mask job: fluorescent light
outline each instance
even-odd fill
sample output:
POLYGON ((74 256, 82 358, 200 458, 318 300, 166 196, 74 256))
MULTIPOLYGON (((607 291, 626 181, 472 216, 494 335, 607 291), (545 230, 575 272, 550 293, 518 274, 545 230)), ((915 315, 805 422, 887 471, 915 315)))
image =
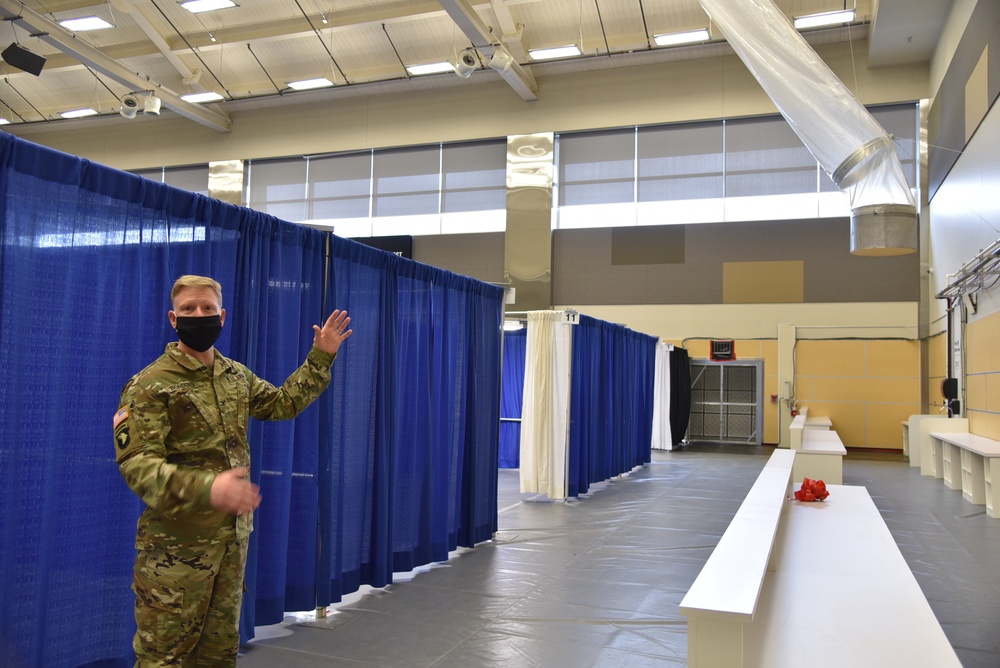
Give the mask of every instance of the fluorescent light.
POLYGON ((503 331, 517 331, 524 328, 524 324, 522 322, 515 320, 504 320, 503 327, 503 331))
POLYGON ((549 48, 528 50, 529 57, 534 60, 540 60, 579 56, 583 54, 575 44, 549 48))
POLYGON ((63 112, 60 115, 64 118, 71 119, 95 115, 99 112, 89 108, 84 109, 80 109, 63 112))
POLYGON ((707 29, 698 29, 698 30, 676 33, 654 35, 654 41, 659 46, 666 46, 686 44, 708 41, 711 38, 707 29))
POLYGON ((855 10, 846 10, 822 13, 797 17, 794 20, 794 28, 801 29, 811 28, 848 23, 853 21, 855 17, 855 10))
POLYGON ((324 77, 297 81, 286 83, 289 87, 295 90, 307 90, 333 86, 333 83, 324 77))
POLYGON ((182 7, 193 13, 198 13, 237 6, 232 0, 189 0, 179 3, 182 7))
POLYGON ((224 99, 223 96, 213 91, 205 92, 189 94, 181 96, 182 100, 192 103, 202 103, 216 101, 224 99))
POLYGON ((77 32, 110 28, 115 27, 103 19, 95 16, 71 19, 59 21, 60 25, 68 30, 77 32))
POLYGON ((4 118, 0 118, 0 125, 6 125, 10 123, 10 122, 8 119, 4 118))
POLYGON ((420 75, 441 73, 454 71, 454 67, 452 63, 448 62, 437 62, 425 64, 406 66, 406 70, 412 75, 420 75))

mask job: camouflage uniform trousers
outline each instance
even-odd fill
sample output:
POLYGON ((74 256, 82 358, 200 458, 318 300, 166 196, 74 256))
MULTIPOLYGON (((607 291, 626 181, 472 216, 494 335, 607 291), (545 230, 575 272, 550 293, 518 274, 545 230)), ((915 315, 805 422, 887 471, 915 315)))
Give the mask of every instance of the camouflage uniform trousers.
POLYGON ((239 623, 248 540, 238 540, 234 529, 220 531, 221 538, 199 544, 139 550, 134 569, 135 615, 138 630, 133 640, 137 668, 168 666, 235 666, 239 647, 239 623))

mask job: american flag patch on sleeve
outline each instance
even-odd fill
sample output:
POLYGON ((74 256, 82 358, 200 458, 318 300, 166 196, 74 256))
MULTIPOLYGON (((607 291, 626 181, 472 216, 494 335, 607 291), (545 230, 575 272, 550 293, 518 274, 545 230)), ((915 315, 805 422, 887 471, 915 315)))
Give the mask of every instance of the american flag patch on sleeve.
POLYGON ((128 418, 128 407, 126 406, 121 408, 115 413, 113 423, 113 429, 116 428, 122 422, 128 418))

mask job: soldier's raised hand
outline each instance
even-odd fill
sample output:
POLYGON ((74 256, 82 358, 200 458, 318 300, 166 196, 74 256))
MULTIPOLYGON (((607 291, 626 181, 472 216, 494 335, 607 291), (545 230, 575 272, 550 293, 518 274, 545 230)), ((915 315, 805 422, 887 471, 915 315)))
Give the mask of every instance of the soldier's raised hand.
POLYGON ((346 311, 334 310, 322 327, 313 324, 314 336, 314 346, 330 354, 336 354, 341 344, 352 334, 353 330, 348 329, 351 320, 346 311))

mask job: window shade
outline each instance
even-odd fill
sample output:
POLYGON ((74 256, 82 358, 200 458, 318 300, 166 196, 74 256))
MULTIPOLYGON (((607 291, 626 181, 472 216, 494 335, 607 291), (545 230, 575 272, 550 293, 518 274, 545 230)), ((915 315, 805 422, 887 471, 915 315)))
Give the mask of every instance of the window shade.
POLYGON ((248 173, 248 193, 247 200, 249 207, 275 216, 287 221, 300 222, 306 219, 306 180, 308 161, 301 157, 274 160, 252 161, 248 173))
POLYGON ((440 175, 440 145, 375 151, 373 161, 373 180, 374 192, 373 213, 374 217, 430 214, 439 213, 440 175))
POLYGON ((724 144, 723 133, 723 123, 715 122, 639 128, 637 145, 638 159, 638 198, 639 202, 719 198, 723 197, 724 144))
POLYGON ((444 145, 442 152, 442 212, 449 213, 472 211, 501 210, 506 208, 506 140, 491 140, 489 141, 444 145))
POLYGON ((633 202, 635 181, 635 128, 559 135, 557 146, 559 205, 564 206, 633 202))
POLYGON ((356 218, 368 217, 370 213, 372 177, 372 153, 367 151, 362 153, 347 154, 310 159, 308 179, 309 207, 309 220, 356 218))
POLYGON ((817 192, 818 163, 781 115, 761 118, 743 119, 726 122, 725 149, 725 197, 739 197, 817 192))

